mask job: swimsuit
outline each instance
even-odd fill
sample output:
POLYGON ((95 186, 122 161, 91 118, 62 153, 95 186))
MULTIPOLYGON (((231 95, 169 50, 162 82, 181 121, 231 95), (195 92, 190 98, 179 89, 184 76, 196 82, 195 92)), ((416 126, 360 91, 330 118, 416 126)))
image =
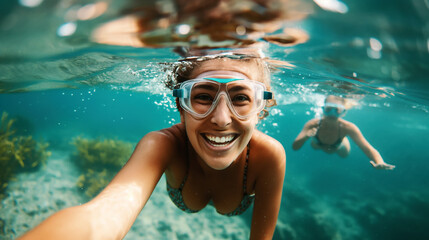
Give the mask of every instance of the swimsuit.
MULTIPOLYGON (((255 195, 253 194, 251 195, 247 194, 246 188, 247 184, 247 175, 248 163, 249 153, 250 149, 248 144, 247 150, 246 159, 244 170, 243 183, 243 198, 239 206, 233 211, 225 214, 221 213, 220 214, 228 216, 232 216, 239 215, 245 212, 254 201, 255 195)), ((189 209, 183 201, 182 190, 187 178, 188 172, 178 189, 172 187, 167 183, 167 191, 170 198, 177 207, 183 211, 189 213, 195 213, 201 210, 195 210, 189 209)))
POLYGON ((341 146, 343 139, 342 137, 341 139, 341 129, 339 125, 338 126, 338 137, 337 141, 336 141, 332 144, 328 144, 324 143, 320 140, 318 136, 319 128, 320 128, 322 119, 319 120, 318 129, 314 138, 318 144, 320 146, 325 147, 329 149, 337 149, 341 146))

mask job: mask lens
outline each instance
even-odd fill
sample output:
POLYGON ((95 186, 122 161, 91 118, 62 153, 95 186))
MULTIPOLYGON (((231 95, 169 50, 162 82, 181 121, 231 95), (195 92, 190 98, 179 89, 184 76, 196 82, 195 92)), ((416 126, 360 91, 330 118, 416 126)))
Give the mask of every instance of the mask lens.
POLYGON ((231 105, 234 109, 237 114, 241 116, 247 116, 253 112, 257 108, 257 104, 263 102, 257 100, 258 94, 258 85, 254 84, 244 81, 235 81, 237 82, 232 82, 227 85, 227 90, 230 100, 231 105))
POLYGON ((333 112, 338 112, 338 108, 336 107, 330 107, 328 106, 324 108, 326 110, 324 111, 328 113, 333 112))
POLYGON ((341 115, 345 110, 344 106, 343 106, 339 104, 330 103, 326 103, 324 107, 323 108, 325 114, 329 116, 335 116, 337 117, 341 115))
POLYGON ((192 110, 198 114, 204 114, 208 112, 216 99, 216 97, 219 91, 219 84, 214 83, 210 82, 198 82, 194 84, 193 84, 192 88, 190 92, 190 106, 192 110))
POLYGON ((220 81, 208 79, 194 79, 183 83, 178 90, 174 93, 176 97, 179 97, 181 106, 187 111, 198 118, 204 118, 214 110, 217 106, 222 94, 225 99, 227 104, 231 112, 239 118, 243 119, 263 109, 265 102, 264 98, 269 99, 271 98, 270 92, 265 92, 265 86, 261 83, 248 80, 239 80, 235 79, 231 81, 220 81))

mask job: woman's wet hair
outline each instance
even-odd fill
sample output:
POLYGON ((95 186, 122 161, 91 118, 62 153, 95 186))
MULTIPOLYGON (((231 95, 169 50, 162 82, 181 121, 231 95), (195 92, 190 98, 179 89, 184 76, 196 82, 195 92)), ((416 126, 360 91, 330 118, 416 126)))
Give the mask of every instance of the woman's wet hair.
POLYGON ((328 95, 325 99, 325 105, 329 100, 333 100, 341 102, 343 104, 347 103, 345 102, 347 101, 343 98, 339 96, 333 95, 328 95))
POLYGON ((350 99, 335 95, 328 95, 325 99, 324 103, 326 104, 328 101, 332 100, 340 102, 347 110, 352 108, 356 103, 356 102, 352 100, 354 99, 350 99))
MULTIPOLYGON (((165 84, 169 89, 178 89, 183 82, 192 79, 194 70, 198 69, 205 61, 216 60, 222 60, 222 58, 228 58, 234 61, 239 61, 246 62, 250 64, 255 64, 257 69, 258 69, 256 79, 251 79, 253 80, 261 82, 266 86, 267 91, 271 91, 271 78, 270 69, 267 63, 263 58, 251 56, 238 56, 219 55, 221 56, 197 57, 186 58, 179 61, 174 64, 172 70, 168 75, 165 84)), ((269 115, 269 112, 265 109, 276 105, 275 99, 274 98, 267 101, 265 108, 260 114, 259 118, 262 119, 269 115)))

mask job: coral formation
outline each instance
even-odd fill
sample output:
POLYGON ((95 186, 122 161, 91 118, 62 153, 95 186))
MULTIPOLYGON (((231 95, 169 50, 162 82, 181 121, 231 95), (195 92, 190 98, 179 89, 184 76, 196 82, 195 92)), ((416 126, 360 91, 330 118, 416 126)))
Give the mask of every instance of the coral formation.
POLYGON ((1 171, 0 180, 0 193, 5 190, 9 182, 17 173, 36 169, 45 162, 51 153, 46 150, 49 144, 36 142, 31 135, 25 136, 17 134, 17 130, 13 126, 15 119, 8 119, 8 113, 3 112, 0 125, 0 167, 1 171))
POLYGON ((118 140, 108 139, 100 140, 102 139, 88 139, 80 137, 76 137, 73 142, 76 148, 76 152, 72 154, 72 158, 76 164, 84 173, 79 178, 76 185, 81 189, 85 191, 85 193, 88 197, 92 197, 102 190, 125 163, 132 153, 133 145, 130 143, 118 140))

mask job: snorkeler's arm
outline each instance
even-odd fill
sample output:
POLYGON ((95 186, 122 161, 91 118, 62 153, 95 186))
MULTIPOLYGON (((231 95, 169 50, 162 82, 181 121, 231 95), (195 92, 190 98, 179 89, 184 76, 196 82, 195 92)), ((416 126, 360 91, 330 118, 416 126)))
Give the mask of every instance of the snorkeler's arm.
POLYGON ((396 166, 385 163, 379 152, 367 141, 363 135, 360 130, 355 124, 349 122, 346 123, 348 134, 352 139, 359 147, 365 154, 370 160, 370 162, 373 166, 374 167, 378 169, 386 169, 390 170, 394 168, 396 166))
POLYGON ((154 132, 146 135, 137 145, 131 157, 120 171, 103 191, 92 200, 85 204, 65 209, 56 213, 47 219, 38 226, 23 236, 21 239, 121 239, 126 235, 139 213, 146 203, 167 166, 169 159, 173 158, 174 151, 175 147, 173 141, 166 134, 159 132, 154 132))
POLYGON ((317 131, 318 119, 312 119, 305 124, 302 130, 294 141, 292 145, 293 150, 299 150, 307 140, 315 135, 317 131))
POLYGON ((252 167, 258 169, 257 176, 255 183, 255 199, 251 227, 250 239, 272 239, 274 232, 280 208, 286 163, 286 155, 283 146, 277 141, 269 137, 262 148, 254 149, 258 151, 257 157, 259 161, 257 161, 257 166, 253 165, 252 167))

